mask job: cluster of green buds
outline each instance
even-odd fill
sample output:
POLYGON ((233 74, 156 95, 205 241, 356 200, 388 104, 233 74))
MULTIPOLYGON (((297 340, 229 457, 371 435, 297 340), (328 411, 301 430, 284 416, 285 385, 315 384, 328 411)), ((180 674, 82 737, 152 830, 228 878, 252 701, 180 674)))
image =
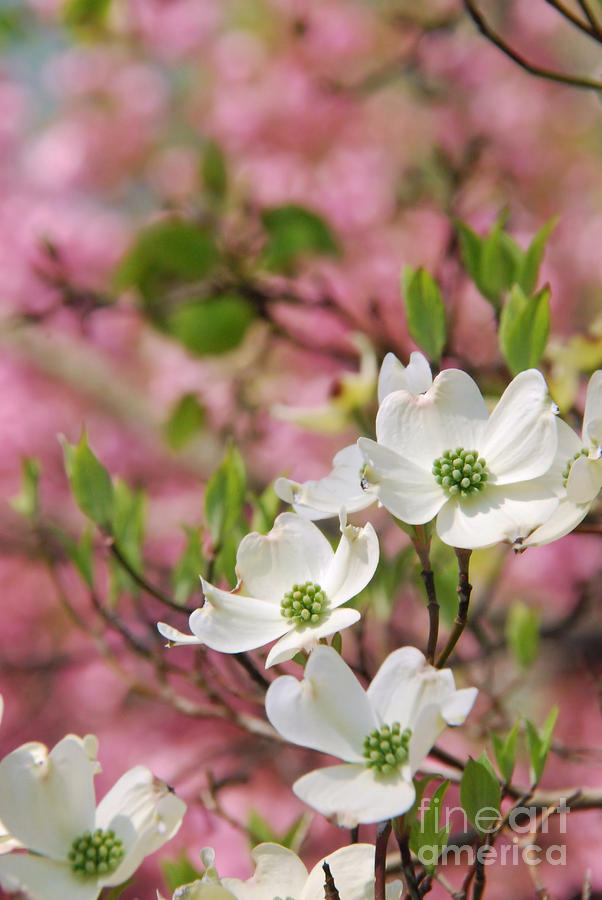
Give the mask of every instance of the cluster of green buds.
POLYGON ((563 486, 566 488, 571 468, 573 464, 579 457, 588 455, 588 450, 584 448, 579 451, 572 456, 567 462, 565 467, 562 473, 563 482, 563 486))
POLYGON ((433 463, 432 472, 435 477, 436 482, 442 486, 450 496, 457 496, 465 498, 480 491, 488 480, 489 473, 487 472, 485 459, 479 456, 476 450, 467 450, 460 447, 453 450, 447 450, 437 459, 433 463))
POLYGON ((99 828, 92 832, 87 831, 72 842, 72 848, 68 855, 72 870, 75 874, 81 877, 103 876, 112 873, 117 868, 124 856, 123 844, 112 829, 105 831, 99 828))
POLYGON ((296 584, 285 594, 281 604, 281 612, 284 617, 293 621, 298 625, 314 625, 319 622, 328 604, 325 594, 319 585, 309 581, 303 584, 296 584))
POLYGON ((367 762, 367 768, 373 768, 383 774, 389 774, 395 771, 409 759, 409 743, 412 732, 408 727, 402 731, 399 721, 390 725, 384 725, 379 729, 375 729, 364 739, 363 750, 363 755, 367 762))

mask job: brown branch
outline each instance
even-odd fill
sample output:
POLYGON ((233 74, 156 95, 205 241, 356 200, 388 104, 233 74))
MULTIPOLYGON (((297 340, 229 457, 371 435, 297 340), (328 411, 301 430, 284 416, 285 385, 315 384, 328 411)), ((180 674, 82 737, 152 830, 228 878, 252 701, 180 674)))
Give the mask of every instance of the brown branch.
POLYGON ((589 78, 570 75, 549 70, 532 64, 516 51, 499 35, 493 30, 484 17, 473 0, 463 0, 464 7, 481 34, 521 68, 530 74, 559 83, 575 87, 597 90, 602 90, 602 82, 589 78))
POLYGON ((587 15, 588 22, 584 22, 579 16, 570 9, 566 7, 558 0, 544 0, 554 8, 564 17, 580 30, 596 40, 599 40, 595 30, 592 26, 591 21, 587 15))
POLYGON ((445 647, 439 657, 436 664, 437 668, 441 668, 445 663, 453 651, 463 632, 466 624, 472 587, 469 581, 469 564, 472 551, 467 549, 455 548, 459 570, 459 580, 457 590, 459 600, 457 613, 452 630, 445 647))

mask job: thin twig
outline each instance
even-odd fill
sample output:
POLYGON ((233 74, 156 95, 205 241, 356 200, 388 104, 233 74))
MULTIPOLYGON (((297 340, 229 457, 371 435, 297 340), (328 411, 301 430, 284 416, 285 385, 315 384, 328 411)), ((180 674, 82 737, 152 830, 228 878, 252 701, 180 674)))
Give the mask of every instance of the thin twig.
POLYGON ((602 39, 602 31, 595 15, 589 3, 589 0, 578 0, 579 5, 583 11, 589 22, 595 35, 600 39, 602 39))
POLYGON ((594 30, 588 16, 588 22, 584 22, 579 16, 570 9, 566 7, 558 0, 546 0, 546 2, 558 11, 563 16, 568 20, 576 27, 594 39, 599 41, 599 39, 594 30))
POLYGON ((375 875, 374 896, 375 900, 386 900, 386 862, 387 846, 392 827, 390 820, 378 824, 375 845, 375 875))
POLYGON ((459 578, 457 590, 459 600, 458 605, 458 610, 453 627, 445 647, 439 657, 436 664, 437 668, 441 668, 445 663, 453 651, 463 632, 466 624, 472 587, 469 581, 469 564, 472 551, 468 549, 455 548, 459 570, 459 578))
POLYGON ((429 617, 429 631, 426 656, 429 663, 433 663, 435 658, 439 626, 439 605, 436 594, 434 575, 430 561, 430 538, 427 538, 424 525, 415 526, 415 537, 411 539, 422 566, 420 573, 424 584, 428 602, 427 608, 429 617))
POLYGON ((532 64, 512 48, 493 30, 484 17, 473 0, 463 0, 464 7, 482 35, 486 38, 524 70, 533 75, 559 83, 575 87, 597 90, 602 90, 602 82, 584 77, 573 76, 548 70, 532 64))
POLYGON ((116 543, 113 538, 109 536, 106 540, 107 547, 118 562, 136 584, 147 593, 152 596, 171 609, 184 613, 190 614, 195 611, 195 607, 190 607, 179 604, 158 588, 146 580, 147 579, 134 569, 116 543))

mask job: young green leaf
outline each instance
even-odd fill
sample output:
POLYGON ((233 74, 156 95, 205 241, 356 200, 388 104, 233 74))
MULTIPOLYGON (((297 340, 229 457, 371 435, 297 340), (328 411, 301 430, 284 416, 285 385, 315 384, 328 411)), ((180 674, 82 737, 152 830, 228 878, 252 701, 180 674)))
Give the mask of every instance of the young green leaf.
POLYGON ((537 366, 543 354, 547 342, 550 320, 549 300, 550 294, 549 288, 545 287, 531 298, 527 297, 521 288, 516 283, 512 288, 501 313, 499 335, 500 348, 513 375, 517 374, 523 370, 537 366))
POLYGON ((170 413, 164 428, 165 436, 168 444, 174 450, 180 450, 193 439, 204 426, 205 422, 205 411, 194 394, 188 393, 182 396, 170 413))
MULTIPOLYGON (((114 483, 113 492, 113 525, 112 532, 117 546, 121 554, 136 572, 140 572, 143 566, 142 555, 142 544, 144 536, 144 526, 146 498, 143 491, 132 490, 123 479, 117 478, 114 483)), ((137 588, 134 584, 130 584, 131 589, 137 588)))
POLYGON ((274 490, 273 485, 270 484, 259 496, 251 495, 249 500, 253 509, 253 513, 250 530, 265 534, 272 528, 276 516, 280 507, 281 502, 274 490))
POLYGON ((263 264, 266 268, 277 271, 292 271, 300 257, 315 255, 336 255, 340 252, 338 243, 327 223, 312 211, 297 205, 290 204, 265 210, 262 215, 262 222, 268 238, 264 254, 263 264))
POLYGON ((231 446, 227 451, 224 458, 209 480, 205 493, 205 517, 212 538, 215 545, 220 545, 228 534, 239 521, 244 505, 246 486, 246 477, 244 463, 240 454, 235 447, 231 446))
POLYGON ((214 141, 209 141, 205 146, 202 157, 201 172, 204 187, 210 197, 216 201, 222 201, 226 195, 228 183, 228 177, 225 159, 221 149, 214 141))
POLYGON ((486 765, 479 761, 469 758, 464 770, 460 787, 460 794, 461 804, 469 820, 482 835, 488 832, 495 826, 500 814, 501 792, 500 785, 497 778, 492 773, 490 764, 486 765))
POLYGON ((64 548, 67 554, 75 566, 81 577, 86 585, 91 588, 93 587, 93 543, 94 529, 92 525, 88 522, 81 535, 79 541, 75 541, 71 536, 59 529, 55 529, 54 533, 64 548))
POLYGON ((557 218, 553 217, 538 231, 524 255, 517 276, 517 282, 528 297, 536 290, 538 280, 539 270, 545 250, 546 245, 550 235, 557 223, 557 218))
POLYGON ((438 285, 429 273, 423 267, 415 271, 406 265, 402 274, 403 296, 409 330, 413 339, 435 363, 439 361, 447 336, 445 309, 438 285))
POLYGON ((515 281, 520 263, 521 254, 520 247, 502 230, 502 224, 499 219, 482 245, 480 276, 477 286, 483 295, 499 310, 505 293, 515 281))
POLYGON ((172 571, 172 584, 175 603, 185 605, 193 594, 199 595, 200 587, 199 576, 205 572, 206 562, 201 549, 201 534, 199 529, 185 527, 187 538, 185 548, 183 552, 172 571))
POLYGON ((113 488, 110 477, 104 466, 100 463, 87 444, 87 439, 84 432, 78 445, 70 445, 67 441, 63 441, 63 446, 65 466, 70 486, 76 502, 84 514, 99 526, 103 530, 110 532, 112 524, 113 510, 113 488))
POLYGON ((22 472, 21 489, 19 493, 9 501, 11 507, 18 513, 31 520, 36 519, 39 511, 39 480, 41 468, 39 461, 32 457, 27 457, 22 460, 21 468, 22 472))
POLYGON ((481 276, 482 239, 467 225, 460 221, 456 221, 455 225, 459 240, 461 257, 464 267, 478 288, 481 276))
POLYGON ((497 764, 503 780, 506 784, 510 783, 514 769, 515 764, 517 735, 519 730, 520 721, 518 719, 505 740, 504 740, 495 733, 491 733, 491 737, 497 764))
POLYGON ((411 827, 410 836, 410 848, 418 857, 429 873, 434 872, 439 858, 446 845, 451 828, 451 824, 441 827, 441 811, 443 799, 450 784, 449 780, 445 781, 435 791, 420 821, 414 820, 411 827))
POLYGON ((520 601, 514 601, 511 606, 507 617, 505 630, 508 643, 512 655, 519 666, 524 670, 528 669, 536 659, 539 647, 539 611, 520 601))
POLYGON ((111 3, 111 0, 64 0, 61 11, 63 20, 66 25, 77 28, 82 27, 96 29, 104 24, 108 15, 111 3))
POLYGON ((175 859, 164 859, 160 861, 162 872, 170 894, 181 886, 202 878, 202 873, 198 871, 192 866, 187 857, 184 851, 175 859))
POLYGON ((228 352, 240 344, 249 326, 256 319, 256 312, 250 301, 237 293, 226 293, 188 303, 177 308, 167 315, 163 328, 189 350, 199 356, 217 355, 228 352))
POLYGON ((539 782, 543 773, 551 744, 555 725, 559 710, 559 707, 553 707, 539 733, 530 721, 526 720, 526 728, 527 742, 530 759, 530 769, 532 786, 536 786, 539 782))

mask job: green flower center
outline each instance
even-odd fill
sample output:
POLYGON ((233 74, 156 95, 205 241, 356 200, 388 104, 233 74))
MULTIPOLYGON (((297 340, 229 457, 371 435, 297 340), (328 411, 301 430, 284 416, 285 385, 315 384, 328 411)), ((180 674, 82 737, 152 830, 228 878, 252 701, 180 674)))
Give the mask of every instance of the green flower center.
POLYGON ((411 730, 407 728, 402 731, 399 721, 390 725, 384 725, 379 729, 374 729, 364 740, 363 756, 367 761, 367 767, 376 769, 379 773, 389 774, 398 770, 401 765, 408 761, 409 753, 409 743, 411 736, 411 730))
POLYGON ((124 851, 122 841, 116 837, 113 830, 105 831, 99 828, 92 833, 88 831, 73 841, 71 850, 68 855, 72 870, 77 875, 83 878, 106 875, 112 873, 121 862, 124 856, 124 851))
POLYGON ((452 450, 447 450, 437 459, 433 463, 432 472, 437 483, 441 485, 450 496, 465 498, 477 493, 484 487, 489 477, 485 459, 478 456, 477 450, 468 450, 461 447, 452 450))
POLYGON ((321 620, 328 605, 328 601, 319 584, 307 581, 303 584, 294 584, 291 590, 286 593, 281 603, 281 615, 299 625, 315 625, 321 620))
POLYGON ((583 448, 574 454, 567 462, 565 468, 562 473, 563 482, 563 486, 566 488, 571 468, 573 464, 576 460, 582 456, 588 456, 588 449, 583 448))

